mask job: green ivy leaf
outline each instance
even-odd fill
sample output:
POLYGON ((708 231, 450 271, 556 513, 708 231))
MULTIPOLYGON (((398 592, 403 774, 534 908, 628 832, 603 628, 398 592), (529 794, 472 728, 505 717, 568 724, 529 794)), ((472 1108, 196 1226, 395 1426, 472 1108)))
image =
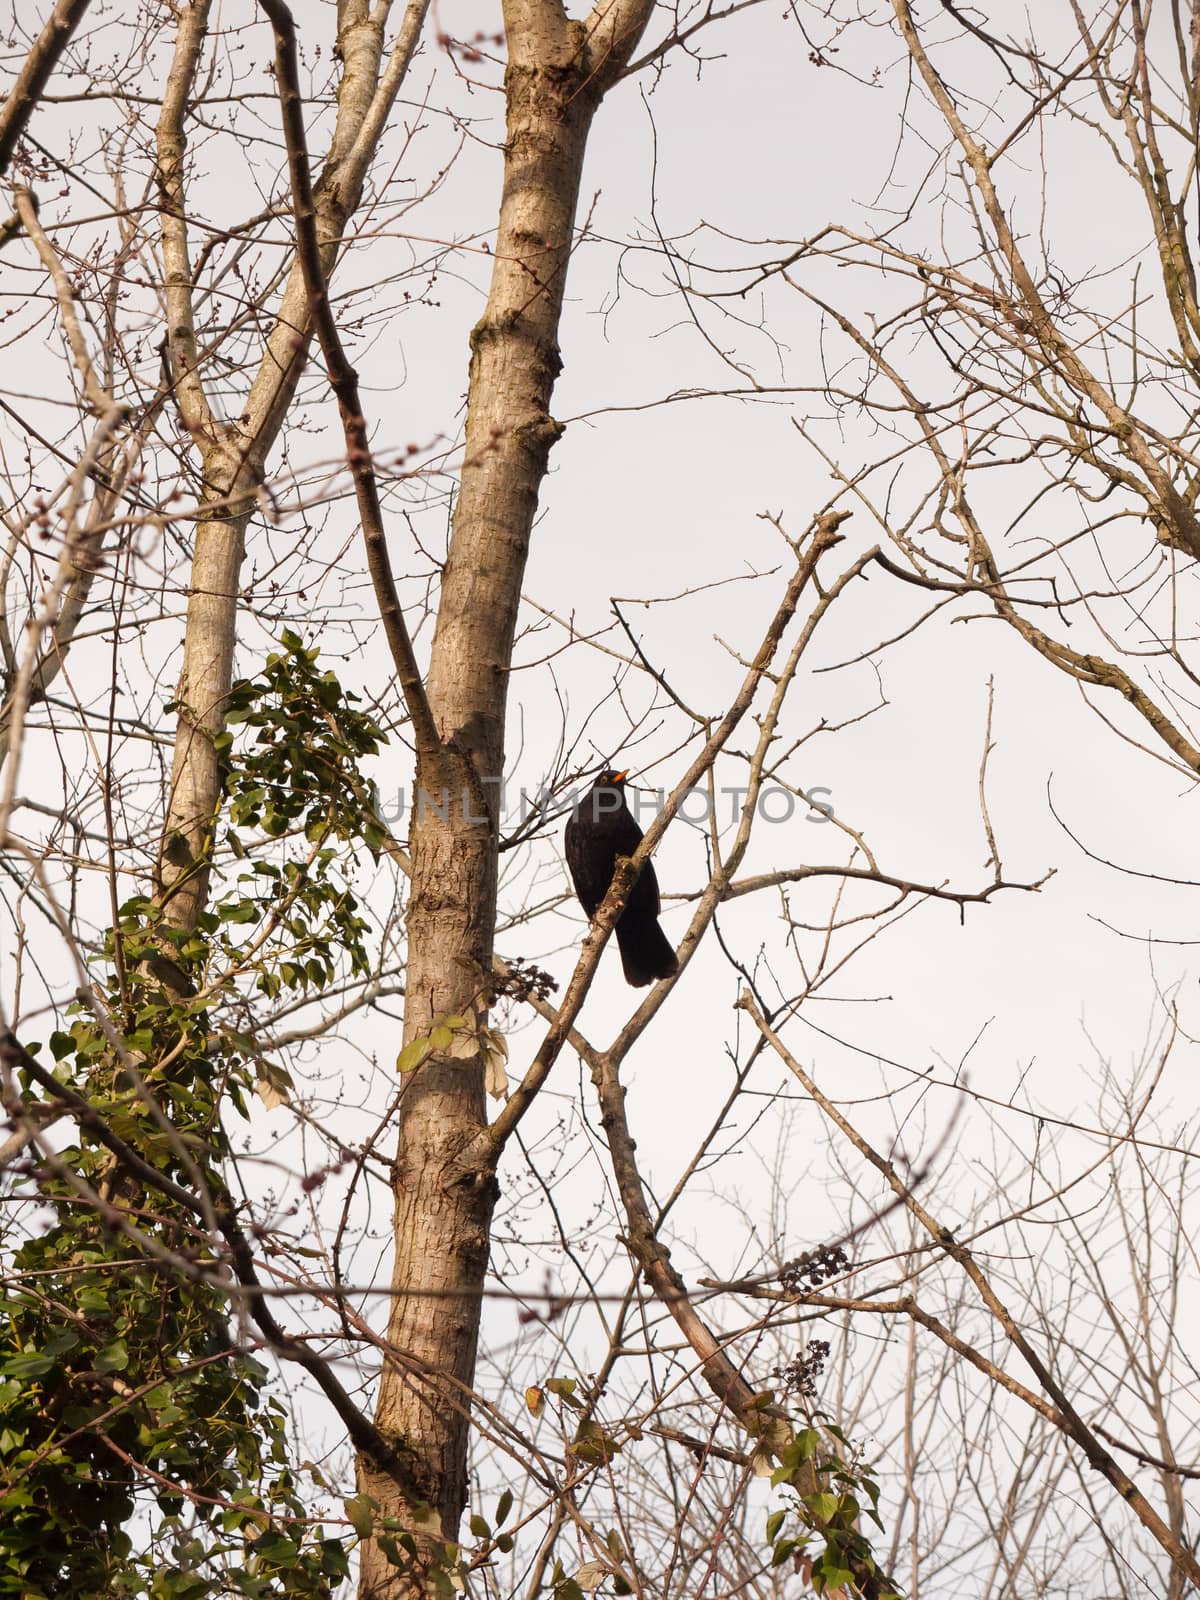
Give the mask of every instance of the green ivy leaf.
POLYGON ((839 1504, 838 1497, 828 1492, 818 1492, 804 1498, 805 1504, 819 1521, 826 1523, 830 1522, 836 1515, 839 1504))
POLYGON ((118 1338, 95 1355, 93 1362, 94 1369, 100 1373, 107 1373, 125 1371, 129 1364, 129 1353, 124 1338, 118 1338))
POLYGON ((31 1352, 10 1357, 0 1363, 0 1370, 8 1377, 24 1379, 42 1376, 56 1365, 55 1357, 36 1352, 31 1352))
POLYGON ((75 1327, 65 1326, 54 1331, 47 1340, 43 1348, 43 1354, 55 1358, 75 1348, 80 1342, 80 1333, 75 1327))
POLYGON ((398 1071, 403 1074, 414 1070, 421 1065, 431 1052, 433 1047, 429 1037, 419 1037, 410 1041, 399 1053, 396 1064, 398 1071))
POLYGON ((362 1539, 370 1538, 374 1525, 374 1512, 377 1508, 376 1504, 370 1497, 361 1494, 343 1502, 344 1511, 356 1534, 362 1539))

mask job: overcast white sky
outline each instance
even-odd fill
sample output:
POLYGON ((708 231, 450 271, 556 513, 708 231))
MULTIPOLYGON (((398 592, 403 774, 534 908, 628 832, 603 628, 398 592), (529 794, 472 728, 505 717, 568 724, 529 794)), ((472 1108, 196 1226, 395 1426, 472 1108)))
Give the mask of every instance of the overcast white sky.
MULTIPOLYGON (((976 793, 989 679, 995 691, 988 801, 1008 879, 1052 878, 1038 894, 1004 893, 987 906, 926 905, 859 955, 788 1035, 822 1078, 856 1100, 906 1085, 911 1073, 949 1079, 966 1056, 972 1088, 1054 1116, 1093 1123, 1096 1054, 1129 1074, 1161 1029, 1166 998, 1177 1001, 1185 1032, 1197 1032, 1195 889, 1119 874, 1087 860, 1054 819, 1048 802, 1094 850, 1145 873, 1197 877, 1192 786, 1102 725, 1077 690, 996 622, 937 619, 894 650, 835 672, 815 671, 863 655, 918 615, 924 599, 878 570, 829 612, 786 717, 785 738, 887 702, 863 722, 811 742, 803 783, 828 788, 838 815, 867 836, 885 872, 975 890, 988 878, 976 793)), ((661 401, 685 391, 733 387, 741 381, 696 329, 657 249, 626 246, 707 227, 749 239, 800 240, 833 219, 867 230, 914 200, 904 235, 937 252, 943 224, 936 186, 919 187, 935 153, 915 133, 898 145, 909 74, 886 27, 845 34, 834 67, 815 67, 799 33, 766 5, 701 36, 715 58, 701 72, 677 59, 652 90, 649 78, 619 86, 597 120, 580 203, 590 230, 573 263, 561 341, 565 365, 553 409, 570 424, 554 451, 529 565, 527 593, 586 633, 610 622, 609 596, 657 599, 747 573, 775 574, 707 589, 676 605, 629 610, 647 651, 690 705, 719 714, 743 676, 725 646, 750 655, 781 587, 789 553, 760 513, 778 513, 794 537, 829 499, 833 480, 792 423, 824 411, 815 395, 661 401)), ((458 437, 470 327, 481 309, 498 185, 498 95, 458 83, 441 55, 432 99, 476 120, 440 190, 384 231, 471 242, 440 270, 430 306, 381 319, 354 352, 380 447, 458 437)), ((630 1110, 646 1173, 667 1190, 727 1091, 737 980, 713 947, 690 966, 674 1002, 629 1060, 630 1110)), ((1079 129, 1054 130, 1045 224, 1069 272, 1115 265, 1146 244, 1146 223, 1079 129)), ((562 696, 574 728, 612 681, 612 658, 582 649, 514 676, 509 779, 535 788, 553 757, 562 696)), ((796 297, 774 291, 765 303, 773 337, 711 321, 714 338, 763 384, 819 385, 830 350, 796 297)), ((797 817, 761 831, 747 869, 847 858, 845 835, 797 817)), ((723 1272, 743 1267, 744 1224, 703 1189, 676 1225, 723 1272)), ((670 901, 700 884, 700 837, 677 823, 657 857, 669 932, 680 935, 687 915, 670 901)), ((953 1151, 971 1188, 969 1158, 1004 1159, 1004 1140, 1032 1151, 1037 1120, 1005 1113, 996 1144, 987 1118, 967 1112, 953 1151)), ((770 942, 784 989, 797 986, 781 954, 778 898, 731 905, 720 921, 745 952, 770 942)), ((544 961, 565 983, 584 922, 563 912, 499 946, 544 961)), ((603 1045, 636 1003, 610 951, 581 1020, 584 1033, 603 1045)), ((240 216, 258 203, 231 142, 214 142, 204 170, 217 214, 240 216)), ((297 615, 343 663, 343 676, 377 694, 387 669, 377 642, 360 654, 346 631, 297 615)), ((853 318, 867 319, 891 291, 877 280, 822 268, 821 284, 853 318)), ((1159 1093, 1178 1121, 1192 1117, 1195 1048, 1182 1037, 1159 1093)), ((683 768, 668 723, 633 754, 649 785, 670 787, 683 768)), ((404 159, 421 185, 459 137, 437 110, 404 159)), ((1033 143, 998 174, 1031 226, 1042 226, 1033 143)), ((460 37, 499 30, 498 6, 442 0, 436 26, 460 37)), ((352 259, 345 284, 378 282, 414 243, 395 237, 352 259)), ((850 471, 885 447, 865 420, 848 420, 841 442, 823 434, 850 471)), ((372 1094, 383 1094, 398 1040, 392 1024, 376 1018, 358 1037, 383 1065, 372 1094)), ((765 1191, 753 1153, 712 1178, 752 1206, 765 1191)), ((860 507, 825 570, 829 577, 880 536, 860 507)), ((834 891, 827 879, 792 893, 793 913, 818 924, 834 891)), ((56 790, 52 751, 32 746, 22 791, 56 790)), ((698 232, 694 248, 709 261, 741 262, 772 251, 722 243, 698 232)), ((328 411, 322 436, 292 436, 293 466, 335 451, 328 411)), ((445 510, 409 498, 419 531, 432 548, 444 536, 445 510)), ((377 766, 384 797, 412 779, 399 744, 377 766)), ((601 752, 617 755, 623 717, 612 707, 589 730, 601 752)), ((959 1097, 935 1087, 923 1113, 932 1136, 950 1121, 959 1097)), ((857 1113, 885 1144, 900 1111, 885 1098, 857 1113)), ((296 11, 309 37, 328 35, 332 8, 305 0, 296 11)), ((425 570, 397 514, 393 555, 400 572, 425 570)), ((1000 531, 1021 498, 999 481, 986 513, 1000 531)), ((546 1115, 576 1095, 575 1064, 561 1062, 546 1115)), ((556 836, 536 847, 541 890, 561 871, 556 836)), ((520 660, 536 661, 562 638, 552 627, 524 640, 520 660)), ((790 1246, 815 1244, 834 1219, 814 1209, 790 1246)), ((360 1067, 327 1051, 314 1067, 327 1082, 360 1067)), ((40 135, 59 149, 74 113, 66 107, 40 135)), ((1021 30, 1022 7, 992 7, 992 26, 1021 30)), ((768 1117, 747 1150, 773 1151, 779 1123, 768 1117)), ((798 1149, 813 1140, 816 1114, 805 1108, 794 1124, 798 1149)), ((514 1071, 537 1034, 527 1027, 511 1047, 514 1071)), ((267 32, 247 35, 248 54, 267 60, 267 32)), ((334 512, 329 541, 353 525, 345 505, 334 512)), ((765 1061, 754 1083, 770 1091, 782 1075, 765 1061)), ((43 369, 32 357, 18 387, 37 387, 43 369)), ((408 118, 427 71, 422 67, 406 96, 408 118)), ((1129 270, 1111 280, 1115 304, 1124 296, 1129 270)))
MULTIPOLYGON (((776 575, 706 590, 683 603, 631 612, 648 651, 691 705, 719 712, 742 674, 723 644, 747 650, 778 594, 784 546, 760 513, 779 513, 794 536, 829 498, 832 478, 792 425, 824 409, 813 394, 660 402, 689 391, 747 386, 695 327, 653 235, 693 236, 696 256, 721 266, 777 253, 765 246, 722 244, 710 229, 752 240, 799 240, 834 220, 866 231, 913 202, 905 233, 935 251, 944 222, 927 134, 941 134, 911 96, 908 71, 886 26, 846 32, 822 69, 810 63, 808 42, 766 6, 700 35, 709 59, 701 73, 677 57, 661 78, 624 82, 598 116, 580 202, 589 229, 573 263, 561 339, 565 365, 553 408, 570 425, 555 450, 529 566, 528 594, 588 632, 611 621, 609 596, 658 598, 752 572, 776 575), (899 138, 905 107, 919 131, 899 138)), ((853 1048, 821 1043, 817 1056, 835 1073, 861 1073, 870 1050, 918 1069, 971 1054, 971 1082, 1003 1098, 1020 1082, 1030 1103, 1068 1118, 1081 1108, 1088 1035, 1113 1063, 1131 1065, 1161 1020, 1163 992, 1178 993, 1186 1026, 1194 989, 1188 944, 1147 946, 1146 934, 1187 942, 1192 893, 1091 865, 1051 818, 1046 795, 1085 841, 1131 867, 1185 878, 1191 869, 1191 790, 1170 771, 1125 746, 1082 707, 1078 691, 993 621, 936 621, 898 649, 840 672, 809 675, 792 699, 789 736, 887 701, 861 724, 812 742, 802 781, 829 789, 838 815, 866 834, 886 871, 909 878, 982 887, 987 853, 975 800, 989 676, 996 684, 989 796, 1007 877, 1055 876, 1039 895, 1006 894, 987 907, 926 906, 856 959, 810 1015, 853 1048)), ((465 388, 467 334, 482 305, 498 182, 499 95, 455 76, 444 54, 431 50, 411 81, 402 118, 421 127, 399 171, 422 187, 460 139, 454 121, 415 104, 433 68, 432 105, 472 120, 460 156, 435 194, 381 228, 386 237, 351 261, 342 285, 377 281, 406 252, 420 260, 437 240, 464 240, 429 292, 435 304, 377 320, 355 352, 381 447, 457 437, 465 388)), ((692 965, 670 1023, 670 1052, 697 1090, 680 1101, 677 1072, 650 1061, 663 1041, 631 1057, 637 1107, 673 1109, 645 1158, 666 1171, 684 1153, 726 1079, 720 1053, 737 984, 712 950, 692 965)), ((1072 267, 1112 265, 1145 243, 1145 226, 1094 140, 1055 126, 1045 227, 1072 267)), ((537 786, 560 731, 556 695, 566 698, 574 725, 612 679, 611 658, 578 650, 555 665, 515 676, 509 779, 537 786)), ((709 319, 721 349, 762 384, 813 388, 837 354, 793 295, 763 300, 771 336, 709 319)), ((811 650, 814 668, 857 657, 916 617, 922 598, 877 571, 832 610, 811 650)), ((838 858, 845 836, 797 817, 761 832, 748 868, 838 858)), ((229 138, 207 145, 200 177, 217 217, 235 217, 257 200, 229 138)), ((695 888, 701 857, 697 832, 676 825, 658 857, 665 896, 695 888)), ((867 317, 890 291, 877 278, 812 268, 852 317, 867 317)), ((587 1007, 586 1029, 602 1041, 631 1002, 611 958, 587 1007)), ((499 7, 443 1, 435 25, 457 37, 500 30, 499 7)), ((777 900, 731 906, 722 921, 751 943, 777 935, 777 900)), ((668 728, 634 752, 649 784, 671 786, 680 768, 668 728)), ((855 419, 824 441, 850 469, 880 448, 874 428, 855 419)), ((1033 219, 1042 193, 1024 146, 999 176, 1033 219)), ((541 940, 564 979, 581 925, 559 918, 541 940)), ((829 572, 880 537, 860 507, 829 572)), ((824 881, 793 894, 796 914, 819 922, 832 890, 824 881)), ((344 669, 376 693, 386 666, 376 647, 344 669)), ((325 39, 332 9, 309 3, 296 9, 305 40, 325 39)), ((259 86, 267 34, 243 32, 246 83, 259 86)), ((321 436, 290 440, 293 465, 332 450, 329 413, 321 436)), ((384 797, 410 778, 399 746, 379 763, 384 797)), ((617 712, 588 730, 601 751, 625 726, 617 712)), ((78 108, 61 108, 54 146, 86 125, 78 108)), ((530 661, 561 640, 551 626, 521 647, 530 661)), ((433 545, 445 532, 440 504, 416 525, 433 545)), ((406 570, 407 529, 394 520, 396 564, 406 570)), ((991 514, 1021 502, 999 482, 991 514)), ((540 846, 542 875, 559 871, 551 844, 540 846)), ((337 650, 338 632, 322 625, 322 645, 337 650)), ((991 21, 1015 26, 1015 6, 991 21)))

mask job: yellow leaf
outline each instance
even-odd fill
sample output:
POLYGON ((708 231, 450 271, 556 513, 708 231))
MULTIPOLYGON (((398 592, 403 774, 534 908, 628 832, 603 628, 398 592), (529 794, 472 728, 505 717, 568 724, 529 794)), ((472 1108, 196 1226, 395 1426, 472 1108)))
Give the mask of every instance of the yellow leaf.
POLYGON ((424 1061, 433 1047, 429 1038, 420 1037, 412 1040, 403 1048, 397 1059, 397 1070, 401 1073, 412 1071, 424 1061))

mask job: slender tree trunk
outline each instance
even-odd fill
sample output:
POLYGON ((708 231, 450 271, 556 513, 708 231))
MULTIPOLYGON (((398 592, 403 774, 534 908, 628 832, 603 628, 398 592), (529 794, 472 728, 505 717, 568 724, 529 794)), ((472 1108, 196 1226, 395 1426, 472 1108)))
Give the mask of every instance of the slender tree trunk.
MULTIPOLYGON (((294 262, 264 355, 239 422, 227 425, 213 419, 198 370, 191 318, 192 285, 184 217, 184 119, 207 22, 208 0, 196 0, 182 9, 179 39, 158 128, 158 182, 163 206, 169 349, 181 415, 202 456, 205 484, 201 507, 209 509, 196 528, 170 793, 159 862, 158 890, 171 926, 190 930, 207 899, 211 832, 221 793, 221 771, 214 740, 222 727, 224 702, 231 684, 246 528, 255 507, 255 494, 306 362, 312 328, 301 263, 294 262)), ((338 49, 344 68, 338 91, 338 112, 330 149, 313 197, 325 280, 331 278, 346 225, 360 201, 364 177, 417 44, 429 0, 410 0, 385 67, 382 47, 390 5, 344 0, 338 6, 338 49)))
MULTIPOLYGON (((434 1512, 445 1539, 455 1539, 465 1501, 470 1402, 492 1213, 498 1191, 494 1171, 464 1157, 487 1117, 478 1029, 486 1023, 497 890, 498 806, 509 668, 531 530, 550 448, 561 430, 548 410, 560 363, 558 330, 587 138, 595 109, 639 38, 652 5, 642 0, 581 23, 568 20, 558 0, 510 0, 504 9, 509 52, 504 180, 492 282, 486 311, 472 334, 465 459, 442 584, 427 693, 443 746, 419 757, 413 823, 405 1042, 426 1035, 438 1019, 457 1014, 473 1019, 446 1051, 432 1054, 407 1083, 402 1099, 395 1173, 395 1288, 376 1421, 412 1465, 407 1491, 368 1460, 360 1460, 359 1483, 385 1513, 419 1525, 418 1498, 434 1512)), ((395 1567, 376 1543, 364 1546, 360 1593, 371 1600, 392 1600, 423 1591, 422 1573, 395 1567)))

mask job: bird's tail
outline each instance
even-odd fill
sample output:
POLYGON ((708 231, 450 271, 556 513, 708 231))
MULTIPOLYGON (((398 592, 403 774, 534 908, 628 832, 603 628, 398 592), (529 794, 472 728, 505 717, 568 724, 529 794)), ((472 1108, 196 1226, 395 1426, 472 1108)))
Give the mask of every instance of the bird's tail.
POLYGON ((642 987, 654 981, 674 976, 678 970, 678 958, 654 915, 643 914, 631 916, 627 910, 615 930, 626 980, 631 986, 642 987))

